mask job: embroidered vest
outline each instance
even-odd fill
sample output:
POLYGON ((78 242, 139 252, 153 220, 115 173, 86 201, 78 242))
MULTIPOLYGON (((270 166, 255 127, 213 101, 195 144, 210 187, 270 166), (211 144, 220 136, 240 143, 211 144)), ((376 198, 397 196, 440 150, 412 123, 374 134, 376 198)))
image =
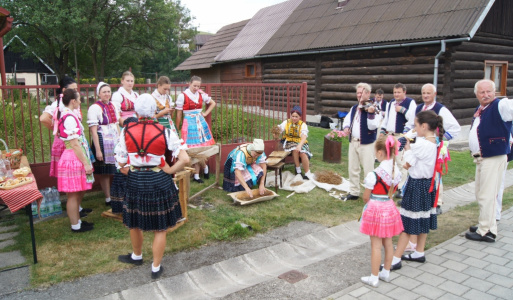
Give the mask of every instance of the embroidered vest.
POLYGON ((128 153, 136 153, 143 157, 149 154, 160 156, 164 156, 167 148, 165 134, 165 127, 159 124, 153 123, 143 123, 139 122, 137 123, 131 123, 127 125, 125 132, 125 140, 128 153))
MULTIPOLYGON (((430 110, 433 110, 438 116, 442 107, 444 107, 445 106, 437 102, 435 104, 430 110)), ((416 114, 418 114, 422 110, 425 105, 426 104, 421 104, 416 107, 416 114)))
POLYGON ((199 94, 199 98, 198 103, 196 103, 193 101, 184 93, 184 104, 183 109, 184 111, 189 110, 201 109, 203 105, 203 102, 201 93, 199 94))
POLYGON ((77 126, 79 129, 78 133, 76 134, 81 135, 82 133, 80 127, 78 118, 72 114, 66 114, 60 118, 58 122, 59 136, 63 138, 68 138, 68 134, 65 133, 64 123, 66 118, 71 116, 71 117, 75 118, 76 122, 77 122, 77 126))
MULTIPOLYGON (((479 145, 482 157, 488 157, 509 154, 511 150, 509 142, 510 138, 510 133, 512 129, 512 121, 504 122, 499 112, 499 105, 500 99, 496 98, 486 109, 481 112, 480 121, 477 130, 479 145)), ((475 119, 474 117, 471 126, 472 127, 475 119)))
POLYGON ((242 151, 246 158, 246 164, 249 165, 253 164, 255 161, 254 159, 248 151, 247 148, 248 144, 243 144, 245 145, 239 145, 237 149, 241 151, 242 151))
MULTIPOLYGON (((297 124, 293 124, 293 122, 289 119, 288 118, 285 128, 283 136, 283 138, 287 140, 285 141, 298 143, 301 141, 300 130, 302 126, 303 122, 303 121, 299 120, 297 124)), ((306 144, 309 141, 305 141, 306 144)))
MULTIPOLYGON (((388 195, 390 188, 390 186, 385 183, 380 176, 378 176, 374 171, 373 173, 375 174, 376 178, 376 183, 371 193, 377 195, 388 195)), ((395 192, 397 189, 398 185, 397 184, 394 188, 393 192, 395 192)))
MULTIPOLYGON (((406 117, 404 114, 400 113, 396 113, 395 133, 403 133, 405 125, 407 121, 406 117)), ((407 97, 401 102, 400 106, 404 107, 404 108, 408 109, 410 104, 413 99, 407 97)), ((394 100, 392 100, 391 102, 390 100, 390 104, 388 107, 388 111, 387 113, 389 114, 391 108, 394 100)))
MULTIPOLYGON (((121 95, 123 100, 121 104, 121 110, 124 111, 133 111, 134 109, 134 103, 122 94, 121 95)), ((135 94, 135 98, 137 99, 137 94, 135 94)))
MULTIPOLYGON (((368 114, 366 111, 362 111, 361 113, 360 128, 360 134, 361 144, 369 144, 373 143, 376 139, 377 133, 377 129, 373 130, 369 130, 368 127, 367 122, 368 114)), ((350 124, 351 128, 352 128, 354 120, 354 117, 358 109, 358 104, 355 104, 351 110, 350 118, 351 122, 350 124)), ((350 133, 349 139, 351 140, 351 135, 350 133)))
POLYGON ((103 116, 101 121, 99 121, 99 125, 107 125, 111 123, 116 123, 117 119, 114 106, 110 100, 108 104, 105 104, 101 101, 97 101, 95 104, 99 105, 102 109, 103 116))

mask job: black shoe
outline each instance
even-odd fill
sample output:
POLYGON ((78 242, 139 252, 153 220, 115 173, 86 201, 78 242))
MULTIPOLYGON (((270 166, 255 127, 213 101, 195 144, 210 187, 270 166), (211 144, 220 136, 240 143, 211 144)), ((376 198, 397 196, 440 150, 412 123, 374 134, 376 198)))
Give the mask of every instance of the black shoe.
POLYGON ((79 212, 80 219, 81 218, 83 218, 88 216, 88 214, 83 210, 79 212))
POLYGON ((467 232, 466 234, 465 232, 465 237, 470 240, 478 241, 482 241, 491 243, 495 242, 496 235, 490 232, 488 232, 483 236, 482 236, 476 232, 467 232))
POLYGON ((348 194, 343 198, 341 200, 345 201, 350 200, 358 200, 359 198, 359 197, 354 195, 348 194))
POLYGON ((402 194, 401 190, 398 189, 394 195, 394 197, 398 199, 402 199, 402 194))
POLYGON ((94 223, 85 221, 82 221, 81 224, 82 227, 93 227, 94 225, 94 223))
POLYGON ((78 233, 90 231, 94 229, 94 227, 90 226, 81 226, 81 228, 77 230, 72 229, 70 230, 74 233, 78 233))
POLYGON ((425 256, 423 256, 416 258, 411 257, 411 254, 407 254, 409 255, 402 255, 401 259, 404 260, 409 261, 413 261, 423 263, 426 261, 425 256))
POLYGON ((90 213, 94 210, 91 209, 89 208, 82 208, 81 212, 90 213))
POLYGON ((105 202, 106 207, 107 206, 111 206, 111 201, 107 202, 105 202))
MULTIPOLYGON (((391 267, 390 271, 398 270, 402 268, 402 264, 401 261, 395 264, 392 264, 391 267)), ((382 265, 384 264, 380 265, 380 269, 379 270, 381 271, 383 269, 384 265, 382 265)))
POLYGON ((151 277, 153 279, 158 279, 161 275, 163 272, 163 266, 161 266, 159 271, 156 272, 152 272, 151 277))
POLYGON ((204 183, 204 182, 201 178, 199 179, 193 179, 193 181, 200 184, 204 183))
POLYGON ((143 263, 143 259, 139 260, 133 260, 130 253, 126 255, 119 255, 118 257, 118 261, 125 263, 137 265, 142 265, 143 263))
POLYGON ((309 179, 305 174, 301 174, 301 175, 304 181, 305 180, 309 180, 309 179))
POLYGON ((436 213, 437 215, 441 215, 443 212, 440 205, 439 204, 436 208, 436 213))
POLYGON ((204 179, 207 180, 210 178, 209 173, 204 173, 203 176, 204 179))
POLYGON ((477 231, 478 227, 479 226, 471 226, 470 225, 469 230, 471 233, 475 233, 477 231))

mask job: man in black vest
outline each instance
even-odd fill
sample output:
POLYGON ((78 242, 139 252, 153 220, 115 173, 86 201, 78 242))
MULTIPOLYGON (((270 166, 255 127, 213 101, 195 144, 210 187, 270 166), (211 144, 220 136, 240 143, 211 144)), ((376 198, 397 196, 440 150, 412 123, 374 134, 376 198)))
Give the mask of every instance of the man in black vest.
POLYGON ((513 118, 513 100, 495 98, 496 87, 493 81, 485 79, 477 82, 474 90, 480 105, 476 110, 469 134, 469 148, 476 164, 475 187, 475 193, 480 211, 478 222, 478 226, 471 226, 465 235, 467 239, 478 241, 495 242, 497 233, 496 210, 496 198, 502 182, 502 176, 507 164, 507 156, 511 150, 509 141, 513 118))
MULTIPOLYGON (((414 128, 414 123, 416 104, 412 98, 406 97, 406 85, 399 83, 395 85, 393 90, 394 94, 394 98, 388 103, 385 116, 381 126, 381 134, 392 134, 397 137, 401 134, 405 133, 414 128)), ((405 163, 403 159, 403 151, 400 151, 398 157, 398 166, 401 171, 402 177, 399 187, 400 189, 403 185, 407 178, 407 170, 403 168, 405 163)), ((396 194, 396 198, 401 198, 401 192, 399 188, 396 194)))
POLYGON ((365 176, 374 169, 374 144, 381 117, 373 105, 367 105, 370 101, 371 86, 366 83, 359 83, 356 87, 356 95, 359 102, 352 107, 348 115, 344 120, 343 127, 350 141, 348 153, 348 163, 350 187, 348 195, 341 200, 355 200, 359 198, 360 188, 360 165, 363 166, 365 176))

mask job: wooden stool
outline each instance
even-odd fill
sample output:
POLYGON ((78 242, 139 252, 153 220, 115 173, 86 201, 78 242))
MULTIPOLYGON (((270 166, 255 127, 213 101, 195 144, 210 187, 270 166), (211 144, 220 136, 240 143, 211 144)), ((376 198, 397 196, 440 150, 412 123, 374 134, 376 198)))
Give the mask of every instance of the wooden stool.
POLYGON ((282 174, 283 168, 285 164, 284 162, 279 162, 279 163, 269 166, 267 166, 268 171, 270 170, 274 170, 275 172, 275 192, 279 191, 278 190, 278 183, 277 185, 278 175, 280 178, 280 188, 282 185, 282 174))

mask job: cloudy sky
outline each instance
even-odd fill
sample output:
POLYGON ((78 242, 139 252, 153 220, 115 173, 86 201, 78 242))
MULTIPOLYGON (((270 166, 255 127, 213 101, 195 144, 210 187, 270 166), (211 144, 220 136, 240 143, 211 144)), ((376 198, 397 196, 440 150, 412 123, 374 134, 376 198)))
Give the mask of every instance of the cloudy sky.
POLYGON ((251 18, 262 8, 287 1, 285 0, 181 0, 182 5, 186 7, 190 10, 191 15, 195 17, 193 24, 198 27, 198 30, 212 33, 216 33, 223 26, 251 18))

